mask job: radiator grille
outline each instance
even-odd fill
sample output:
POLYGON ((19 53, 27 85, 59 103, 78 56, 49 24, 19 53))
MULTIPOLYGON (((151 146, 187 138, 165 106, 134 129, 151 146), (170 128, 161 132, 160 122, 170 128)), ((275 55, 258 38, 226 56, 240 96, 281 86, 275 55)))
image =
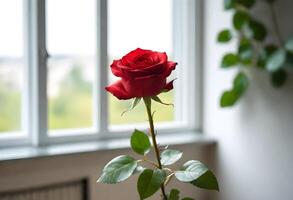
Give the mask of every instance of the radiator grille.
POLYGON ((87 198, 86 181, 82 180, 83 181, 76 181, 68 183, 65 183, 47 186, 39 188, 35 188, 27 189, 20 191, 13 191, 2 193, 0 193, 0 200, 87 200, 87 198))

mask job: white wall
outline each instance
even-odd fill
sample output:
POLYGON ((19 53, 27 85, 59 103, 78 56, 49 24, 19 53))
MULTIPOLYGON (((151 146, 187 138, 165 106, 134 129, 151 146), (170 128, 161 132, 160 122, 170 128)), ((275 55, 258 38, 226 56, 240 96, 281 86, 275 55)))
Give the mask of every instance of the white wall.
MULTIPOLYGON (((280 89, 275 89, 271 87, 268 76, 257 70, 251 70, 249 75, 251 80, 249 89, 238 105, 230 109, 221 109, 218 105, 220 95, 223 90, 231 87, 233 76, 236 71, 232 70, 223 70, 219 68, 221 57, 225 52, 234 50, 234 44, 228 46, 217 44, 215 39, 218 31, 230 24, 231 16, 228 12, 224 12, 222 4, 224 0, 204 0, 205 4, 204 15, 205 19, 204 40, 204 114, 204 130, 205 132, 218 138, 219 142, 217 154, 218 166, 218 175, 220 180, 221 192, 216 196, 210 199, 217 200, 293 200, 293 189, 292 185, 293 175, 293 83, 293 74, 291 70, 289 80, 284 88, 280 89)), ((293 34, 293 11, 293 0, 279 0, 277 6, 278 17, 281 24, 281 28, 285 38, 291 33, 293 34)), ((255 11, 260 18, 264 18, 267 22, 271 22, 267 14, 267 7, 263 4, 259 2, 258 7, 255 11)))

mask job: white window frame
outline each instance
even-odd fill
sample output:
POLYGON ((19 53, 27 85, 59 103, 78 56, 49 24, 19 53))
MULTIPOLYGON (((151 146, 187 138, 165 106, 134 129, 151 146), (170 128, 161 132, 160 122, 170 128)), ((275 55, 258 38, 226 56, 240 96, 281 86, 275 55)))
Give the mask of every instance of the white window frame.
MULTIPOLYGON (((134 128, 131 125, 110 127, 108 121, 108 96, 104 89, 108 83, 107 68, 102 66, 108 66, 107 21, 107 0, 97 0, 97 62, 95 70, 95 82, 93 86, 94 107, 94 127, 87 129, 81 129, 53 131, 47 131, 47 62, 48 54, 46 48, 46 4, 45 0, 23 0, 25 12, 25 31, 26 65, 26 90, 24 93, 23 102, 24 114, 22 119, 24 124, 24 131, 28 133, 27 138, 9 138, 0 140, 0 146, 33 145, 33 146, 48 145, 54 143, 76 142, 101 140, 128 136, 134 128)), ((162 134, 169 133, 184 132, 198 132, 201 128, 201 99, 202 95, 201 78, 201 38, 202 4, 201 0, 173 0, 173 13, 174 18, 173 31, 176 35, 173 42, 173 47, 175 51, 175 59, 179 64, 176 70, 177 75, 184 78, 176 79, 176 87, 181 89, 176 91, 175 100, 175 121, 168 123, 160 123, 156 125, 162 134), (179 116, 180 121, 176 120, 179 116)), ((136 124, 135 128, 147 129, 146 125, 142 125, 136 124)))

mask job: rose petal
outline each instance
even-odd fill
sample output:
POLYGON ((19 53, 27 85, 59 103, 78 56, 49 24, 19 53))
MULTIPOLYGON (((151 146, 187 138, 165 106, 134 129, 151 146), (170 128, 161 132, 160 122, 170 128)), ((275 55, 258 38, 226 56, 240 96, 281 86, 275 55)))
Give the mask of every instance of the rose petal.
POLYGON ((124 56, 122 57, 121 61, 123 65, 128 65, 134 63, 135 63, 135 61, 138 55, 139 56, 147 53, 151 53, 153 51, 148 50, 140 49, 142 48, 138 48, 130 52, 124 56))
POLYGON ((135 63, 135 61, 132 62, 134 63, 128 63, 128 65, 124 65, 127 63, 120 61, 116 62, 115 69, 116 67, 118 71, 122 73, 120 76, 125 78, 132 79, 138 77, 153 75, 161 75, 167 71, 168 71, 168 68, 167 55, 164 51, 164 53, 158 52, 151 52, 150 56, 155 57, 152 59, 156 59, 156 61, 151 63, 150 64, 150 60, 142 65, 140 64, 142 63, 135 63))
POLYGON ((152 75, 160 75, 165 72, 164 71, 165 65, 160 63, 146 68, 140 69, 129 69, 121 67, 122 68, 120 68, 123 73, 124 77, 130 79, 142 77, 152 75))
POLYGON ((121 100, 125 100, 133 98, 133 96, 132 96, 128 93, 127 92, 124 87, 122 83, 122 80, 120 80, 116 82, 115 83, 110 85, 105 88, 105 89, 116 97, 121 100))
POLYGON ((133 79, 131 79, 123 80, 122 82, 126 91, 130 94, 135 97, 146 97, 155 96, 159 94, 165 86, 166 84, 166 78, 163 77, 159 75, 152 75, 150 76, 146 76, 133 79))
POLYGON ((172 70, 174 70, 176 67, 177 63, 176 62, 168 61, 167 64, 166 71, 165 69, 164 76, 167 77, 171 74, 172 70))
POLYGON ((113 74, 118 77, 123 77, 123 73, 121 71, 119 67, 120 60, 114 60, 110 67, 113 74))
POLYGON ((164 88, 163 89, 164 92, 167 92, 173 89, 174 87, 173 88, 173 83, 175 79, 166 84, 164 88))

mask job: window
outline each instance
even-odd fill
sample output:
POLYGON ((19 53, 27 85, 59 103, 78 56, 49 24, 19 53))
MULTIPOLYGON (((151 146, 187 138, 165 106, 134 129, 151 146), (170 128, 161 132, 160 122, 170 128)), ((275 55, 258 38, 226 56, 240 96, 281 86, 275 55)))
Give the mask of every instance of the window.
POLYGON ((47 49, 49 56, 47 61, 48 77, 47 83, 48 109, 48 129, 50 130, 89 128, 93 126, 93 88, 95 76, 96 56, 96 19, 96 4, 95 0, 77 0, 73 1, 69 0, 46 0, 46 29, 47 49))
POLYGON ((199 108, 199 99, 195 92, 188 91, 199 91, 199 73, 195 55, 200 53, 197 49, 196 33, 198 10, 198 1, 190 0, 86 0, 1 0, 0 5, 0 25, 1 29, 0 44, 0 146, 23 144, 43 145, 59 142, 85 141, 120 136, 130 132, 134 128, 146 128, 146 118, 142 105, 135 108, 135 112, 127 112, 122 118, 120 114, 130 106, 131 101, 122 102, 105 92, 104 87, 116 79, 109 71, 109 64, 129 51, 138 47, 160 51, 166 51, 171 60, 177 60, 179 65, 172 78, 177 77, 175 89, 171 92, 162 95, 163 101, 175 103, 175 110, 171 107, 154 105, 156 111, 156 120, 160 122, 157 126, 161 132, 175 132, 179 130, 191 131, 199 128, 199 117, 196 113, 195 108, 199 108))
MULTIPOLYGON (((161 1, 153 0, 125 0, 121 1, 113 0, 108 0, 108 28, 108 62, 111 63, 114 59, 121 58, 124 54, 138 47, 149 49, 155 49, 158 51, 166 51, 170 59, 174 59, 172 48, 172 27, 173 18, 172 13, 172 0, 165 0, 161 1)), ((109 124, 112 125, 129 124, 129 122, 134 123, 144 123, 146 118, 143 104, 139 105, 134 112, 126 112, 123 118, 117 113, 121 113, 131 106, 131 100, 122 102, 116 100, 112 95, 108 94, 109 114, 109 124)), ((174 110, 171 106, 159 106, 160 111, 156 113, 156 120, 160 122, 167 122, 174 121, 174 110)), ((162 98, 167 102, 173 102, 173 91, 165 94, 161 94, 162 98)), ((112 82, 117 78, 110 73, 109 74, 109 82, 112 82)), ((158 111, 158 104, 154 103, 154 109, 158 111)))
POLYGON ((24 93, 24 79, 25 71, 24 48, 24 44, 23 39, 24 35, 23 10, 23 5, 22 1, 14 0, 2 0, 0 3, 0 28, 1 26, 0 47, 0 138, 5 137, 19 136, 24 134, 24 113, 23 109, 24 107, 23 102, 25 94, 24 93))

